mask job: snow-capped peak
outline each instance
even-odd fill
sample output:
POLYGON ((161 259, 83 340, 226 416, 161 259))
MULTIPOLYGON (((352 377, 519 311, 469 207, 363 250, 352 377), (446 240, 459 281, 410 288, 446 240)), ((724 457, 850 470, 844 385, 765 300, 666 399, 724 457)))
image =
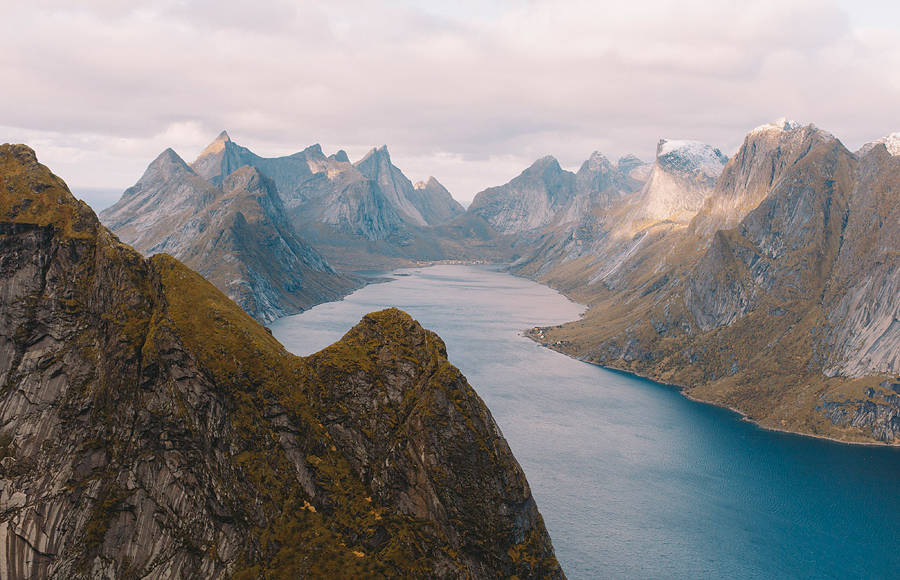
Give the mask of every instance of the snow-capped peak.
POLYGON ((721 172, 728 159, 720 150, 702 142, 690 140, 668 140, 664 139, 659 142, 657 149, 657 160, 681 170, 694 171, 700 171, 712 177, 717 177, 721 172))
POLYGON ((900 156, 900 132, 895 132, 875 142, 884 144, 888 151, 893 156, 900 156))
POLYGON ((785 117, 781 117, 772 122, 754 128, 750 133, 755 133, 767 131, 787 131, 796 129, 802 127, 802 124, 796 121, 786 119, 785 117))
POLYGON ((895 156, 900 156, 900 132, 894 132, 887 136, 877 140, 867 143, 860 148, 857 152, 860 157, 865 155, 878 145, 884 145, 890 155, 895 156))

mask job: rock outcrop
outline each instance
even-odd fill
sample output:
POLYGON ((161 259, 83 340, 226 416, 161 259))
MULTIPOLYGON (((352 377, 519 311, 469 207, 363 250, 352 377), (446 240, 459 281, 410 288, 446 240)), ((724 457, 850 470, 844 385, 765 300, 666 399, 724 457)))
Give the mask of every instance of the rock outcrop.
POLYGON ((167 254, 146 259, 112 235, 24 145, 0 145, 0 537, 0 572, 9 578, 216 578, 309 577, 562 578, 550 541, 523 474, 482 401, 448 360, 442 340, 396 309, 370 314, 338 343, 307 359, 294 357, 214 286, 167 254))

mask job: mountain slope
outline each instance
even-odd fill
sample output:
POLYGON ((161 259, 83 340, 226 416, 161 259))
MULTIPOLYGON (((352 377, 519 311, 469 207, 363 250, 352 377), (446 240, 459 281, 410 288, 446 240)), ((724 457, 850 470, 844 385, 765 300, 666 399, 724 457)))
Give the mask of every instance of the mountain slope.
POLYGON ((322 256, 297 236, 285 217, 285 209, 272 181, 249 166, 242 166, 220 180, 217 187, 206 181, 169 148, 155 160, 135 186, 126 190, 121 200, 100 214, 103 220, 121 239, 147 255, 166 251, 205 276, 258 320, 268 322, 278 317, 296 313, 318 303, 339 298, 358 285, 352 278, 336 273, 322 256))
POLYGON ((264 329, 201 277, 164 253, 148 260, 118 241, 24 145, 0 147, 0 327, 0 542, 4 577, 29 578, 148 577, 434 577, 438 578, 563 577, 525 478, 484 404, 446 357, 443 341, 398 310, 370 314, 338 343, 307 359, 291 356, 264 329))
POLYGON ((415 183, 413 191, 406 193, 411 202, 420 212, 429 225, 439 225, 444 224, 465 213, 465 209, 453 198, 448 190, 435 177, 431 176, 425 181, 415 183))
POLYGON ((827 353, 826 374, 858 377, 876 371, 900 376, 900 225, 900 147, 891 152, 886 145, 869 148, 860 158, 857 181, 852 195, 841 247, 824 298, 828 321, 832 326, 825 341, 827 353))
MULTIPOLYGON (((546 276, 592 306, 584 320, 540 332, 536 337, 580 358, 685 386, 690 396, 738 409, 764 426, 855 441, 896 442, 900 437, 900 399, 892 389, 892 377, 900 373, 895 349, 900 342, 900 325, 894 324, 897 314, 898 263, 897 162, 882 145, 874 149, 860 161, 831 135, 814 127, 780 122, 752 131, 739 152, 729 163, 693 221, 638 244, 615 265, 616 277, 597 278, 595 269, 559 267, 546 276)), ((605 256, 593 256, 603 269, 605 256)))

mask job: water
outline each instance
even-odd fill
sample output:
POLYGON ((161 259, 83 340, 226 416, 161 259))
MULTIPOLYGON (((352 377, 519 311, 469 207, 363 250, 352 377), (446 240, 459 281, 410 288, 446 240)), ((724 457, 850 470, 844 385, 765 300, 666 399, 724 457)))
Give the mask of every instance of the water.
POLYGON ((483 267, 438 266, 404 271, 390 282, 368 286, 342 301, 322 305, 272 324, 274 335, 296 354, 309 354, 337 340, 367 312, 396 305, 444 338, 451 361, 459 367, 487 403, 527 476, 554 543, 558 557, 569 578, 888 578, 900 575, 900 450, 848 445, 761 430, 728 411, 687 400, 670 387, 585 364, 538 346, 520 334, 524 329, 577 319, 583 308, 546 287, 483 267))

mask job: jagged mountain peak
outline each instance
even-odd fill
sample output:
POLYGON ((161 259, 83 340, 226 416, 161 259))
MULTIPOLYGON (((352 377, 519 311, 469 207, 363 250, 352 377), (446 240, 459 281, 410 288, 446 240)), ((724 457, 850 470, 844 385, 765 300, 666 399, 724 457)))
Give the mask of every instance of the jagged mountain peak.
POLYGON ((304 149, 302 153, 309 154, 314 154, 318 156, 324 156, 324 154, 321 146, 319 143, 315 143, 304 149))
POLYGON ((383 145, 370 149, 363 158, 356 162, 354 165, 358 167, 365 164, 374 162, 377 163, 391 163, 391 157, 387 145, 383 143, 383 145))
POLYGON ((154 159, 147 168, 146 172, 157 171, 167 167, 194 173, 188 164, 171 148, 167 148, 154 159))
POLYGON ((866 144, 857 152, 859 156, 863 156, 879 145, 883 145, 891 156, 900 156, 900 132, 894 132, 880 139, 866 144))
POLYGON ((446 189, 434 176, 430 176, 425 180, 416 182, 414 185, 415 189, 420 190, 424 190, 430 188, 437 188, 446 189))
POLYGON ((660 139, 657 148, 657 163, 671 170, 690 173, 699 172, 713 178, 719 175, 729 159, 720 150, 702 142, 693 140, 680 140, 660 139))
POLYGON ((647 164, 643 160, 632 154, 626 154, 618 159, 616 166, 623 171, 629 171, 636 167, 641 166, 647 164))
POLYGON ((611 168, 612 166, 611 162, 605 155, 598 151, 594 151, 586 161, 582 165, 580 171, 588 169, 593 170, 597 170, 603 168, 611 168))
POLYGON ((336 161, 344 163, 349 163, 350 161, 348 154, 343 149, 339 149, 335 154, 329 157, 336 161))
POLYGON ((197 159, 222 152, 225 148, 227 143, 232 143, 231 139, 227 131, 223 130, 219 134, 199 155, 197 159))
POLYGON ((789 131, 801 128, 803 124, 793 120, 790 120, 784 117, 780 117, 772 122, 761 125, 751 130, 751 133, 774 131, 789 131))
POLYGON ((537 169, 542 169, 550 167, 560 167, 559 163, 556 157, 552 155, 546 155, 541 157, 534 161, 528 169, 536 168, 537 169))
POLYGON ((226 176, 222 183, 222 188, 224 191, 239 190, 245 190, 251 192, 255 192, 268 187, 271 181, 255 167, 245 165, 226 176))

